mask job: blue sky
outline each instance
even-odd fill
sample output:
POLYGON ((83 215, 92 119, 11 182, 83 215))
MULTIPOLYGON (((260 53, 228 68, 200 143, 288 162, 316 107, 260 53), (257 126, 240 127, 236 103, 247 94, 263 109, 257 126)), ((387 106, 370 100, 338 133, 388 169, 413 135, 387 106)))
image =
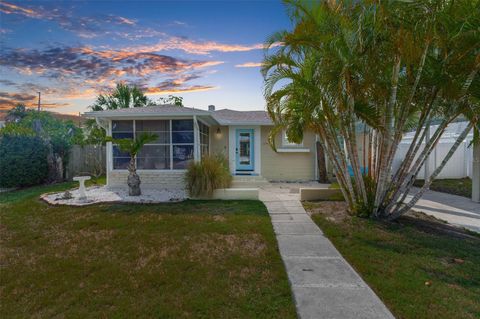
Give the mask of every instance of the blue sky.
POLYGON ((182 96, 186 106, 206 109, 208 104, 215 104, 219 108, 229 108, 243 110, 263 109, 265 104, 262 92, 263 83, 259 66, 263 56, 262 44, 269 35, 278 30, 289 28, 290 24, 283 5, 278 1, 100 1, 0 1, 0 109, 11 108, 16 102, 23 102, 30 106, 36 105, 36 92, 41 91, 43 106, 57 112, 74 113, 86 111, 98 93, 108 91, 120 80, 142 87, 153 100, 169 94, 182 96))

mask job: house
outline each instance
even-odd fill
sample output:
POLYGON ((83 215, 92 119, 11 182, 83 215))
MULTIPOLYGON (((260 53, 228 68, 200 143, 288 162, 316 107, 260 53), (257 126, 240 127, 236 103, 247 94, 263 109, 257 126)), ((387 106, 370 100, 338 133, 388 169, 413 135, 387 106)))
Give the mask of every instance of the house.
MULTIPOLYGON (((167 105, 90 112, 84 113, 86 117, 95 118, 98 124, 106 129, 108 135, 114 138, 132 138, 137 134, 144 132, 152 132, 159 136, 156 142, 145 145, 136 158, 138 173, 142 181, 142 185, 154 187, 184 188, 184 175, 189 163, 198 160, 205 154, 223 153, 228 159, 230 172, 235 176, 272 181, 310 181, 316 179, 316 135, 311 132, 306 132, 302 143, 297 144, 289 142, 284 132, 278 135, 276 141, 277 151, 272 150, 268 142, 268 136, 273 124, 265 111, 238 111, 226 109, 216 110, 214 106, 210 106, 208 111, 192 108, 167 105)), ((112 187, 125 185, 128 173, 127 166, 130 158, 109 141, 107 148, 107 185, 112 187)))

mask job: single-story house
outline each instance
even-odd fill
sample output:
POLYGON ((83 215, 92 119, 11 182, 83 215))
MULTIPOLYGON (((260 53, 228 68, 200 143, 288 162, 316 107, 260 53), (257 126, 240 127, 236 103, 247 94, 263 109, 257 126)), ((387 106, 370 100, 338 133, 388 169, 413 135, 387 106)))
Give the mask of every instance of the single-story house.
MULTIPOLYGON (((84 113, 86 117, 95 118, 98 124, 106 129, 108 135, 114 138, 132 138, 137 134, 144 132, 152 132, 159 136, 157 141, 144 146, 136 157, 138 173, 144 186, 178 188, 184 188, 184 175, 190 162, 198 160, 205 154, 223 153, 228 160, 231 173, 235 176, 249 176, 269 181, 311 181, 317 179, 316 150, 316 135, 312 132, 306 132, 302 143, 298 144, 292 143, 287 139, 285 133, 279 134, 276 141, 277 151, 273 150, 268 142, 268 136, 273 124, 265 111, 238 111, 226 109, 216 110, 214 106, 210 106, 208 111, 193 108, 163 105, 91 112, 84 113)), ((128 173, 127 168, 129 160, 128 154, 123 153, 109 141, 107 145, 107 185, 112 187, 125 185, 128 173)))

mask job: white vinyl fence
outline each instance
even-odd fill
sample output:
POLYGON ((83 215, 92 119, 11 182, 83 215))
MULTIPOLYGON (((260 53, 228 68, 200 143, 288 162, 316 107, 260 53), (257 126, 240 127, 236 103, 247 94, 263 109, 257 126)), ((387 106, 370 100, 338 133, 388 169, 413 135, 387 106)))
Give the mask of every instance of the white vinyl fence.
MULTIPOLYGON (((459 147, 438 176, 437 179, 461 178, 468 177, 472 178, 473 160, 473 146, 470 145, 473 138, 473 129, 472 131, 459 147)), ((446 131, 432 153, 429 158, 429 171, 428 176, 439 166, 454 143, 459 134, 466 128, 466 122, 460 122, 449 125, 446 131)), ((398 169, 406 154, 413 138, 413 133, 406 133, 399 146, 396 153, 393 165, 394 172, 398 169)), ((418 175, 419 179, 425 179, 425 167, 422 168, 418 175)), ((431 126, 431 133, 435 132, 437 126, 431 126)), ((423 145, 421 149, 425 146, 423 145)))

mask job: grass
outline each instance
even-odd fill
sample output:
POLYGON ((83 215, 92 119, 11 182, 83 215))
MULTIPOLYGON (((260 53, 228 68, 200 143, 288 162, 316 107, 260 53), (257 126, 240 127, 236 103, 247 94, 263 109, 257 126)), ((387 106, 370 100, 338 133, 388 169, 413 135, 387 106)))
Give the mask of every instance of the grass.
POLYGON ((0 194, 0 268, 0 317, 66 317, 70 318, 101 317, 128 318, 134 317, 181 318, 296 318, 296 313, 284 267, 279 254, 273 230, 265 207, 260 201, 189 201, 156 205, 125 205, 113 204, 82 207, 50 206, 37 199, 44 192, 61 191, 72 187, 75 183, 38 187, 0 194))
POLYGON ((345 203, 318 202, 304 204, 307 210, 313 213, 313 219, 320 227, 341 253, 386 304, 397 318, 480 318, 480 238, 456 238, 441 232, 427 232, 406 219, 396 223, 385 224, 366 219, 345 215, 345 203))
MULTIPOLYGON (((445 193, 457 195, 469 198, 473 197, 472 196, 472 179, 468 178, 454 179, 440 179, 434 180, 430 186, 431 190, 445 193)), ((422 187, 424 183, 424 180, 416 180, 414 185, 418 187, 422 187)))

